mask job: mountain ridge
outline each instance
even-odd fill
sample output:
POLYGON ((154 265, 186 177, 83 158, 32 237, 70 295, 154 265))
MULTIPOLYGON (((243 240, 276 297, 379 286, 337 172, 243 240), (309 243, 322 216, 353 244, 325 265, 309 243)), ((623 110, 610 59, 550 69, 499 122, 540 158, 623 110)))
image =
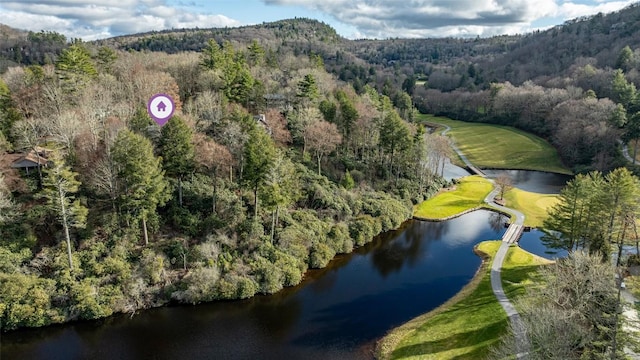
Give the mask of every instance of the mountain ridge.
MULTIPOLYGON (((220 43, 226 41, 243 45, 255 40, 264 46, 276 49, 281 46, 293 49, 295 53, 319 54, 330 68, 351 64, 366 67, 403 69, 403 73, 414 73, 419 77, 440 70, 446 74, 443 81, 456 82, 460 76, 465 77, 461 67, 477 75, 472 84, 486 89, 491 82, 509 81, 514 84, 521 84, 529 80, 543 81, 547 78, 566 75, 576 63, 586 63, 605 68, 614 66, 617 55, 623 47, 640 48, 640 2, 618 11, 573 19, 554 27, 525 34, 503 35, 485 38, 430 38, 416 39, 402 38, 349 40, 339 35, 333 27, 318 20, 307 18, 294 18, 237 27, 212 28, 171 29, 124 35, 88 42, 95 46, 106 46, 126 51, 160 51, 170 53, 201 50, 211 38, 220 43), (466 69, 472 65, 476 69, 466 69), (452 78, 451 74, 461 75, 452 78)), ((35 44, 24 34, 32 34, 0 25, 0 73, 11 65, 53 62, 63 46, 56 44, 41 49, 46 43, 35 44), (1 35, 7 33, 23 35, 10 37, 1 35)), ((441 90, 450 90, 463 85, 464 81, 459 82, 441 90)))

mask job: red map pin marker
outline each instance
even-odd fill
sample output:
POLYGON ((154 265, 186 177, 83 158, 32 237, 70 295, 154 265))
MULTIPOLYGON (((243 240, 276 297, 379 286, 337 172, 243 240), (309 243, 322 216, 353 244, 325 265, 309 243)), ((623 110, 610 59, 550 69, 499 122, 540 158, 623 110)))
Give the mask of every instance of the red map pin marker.
POLYGON ((175 105, 173 100, 170 95, 164 94, 157 94, 152 96, 147 105, 148 114, 159 126, 163 126, 170 119, 173 114, 175 109, 175 105))

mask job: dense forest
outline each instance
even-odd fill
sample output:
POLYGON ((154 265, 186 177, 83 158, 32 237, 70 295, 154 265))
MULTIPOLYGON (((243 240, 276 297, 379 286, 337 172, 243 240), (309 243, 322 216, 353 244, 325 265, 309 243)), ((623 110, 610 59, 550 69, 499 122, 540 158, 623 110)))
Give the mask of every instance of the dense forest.
POLYGON ((321 58, 327 70, 352 85, 357 94, 362 95, 368 86, 389 97, 400 111, 407 112, 413 103, 420 111, 468 121, 477 121, 514 126, 545 138, 557 148, 565 164, 576 172, 607 171, 625 164, 617 149, 619 138, 634 144, 637 137, 638 104, 636 89, 640 84, 638 65, 640 61, 640 6, 635 4, 617 12, 575 19, 545 31, 519 35, 469 39, 416 39, 348 40, 341 38, 326 24, 307 19, 292 19, 251 27, 224 29, 194 29, 182 31, 169 31, 108 39, 99 43, 125 50, 159 50, 171 52, 195 49, 204 45, 204 39, 214 38, 220 43, 226 38, 246 41, 253 38, 271 44, 273 48, 321 58))
POLYGON ((514 126, 544 137, 557 148, 564 162, 577 173, 610 170, 624 163, 619 151, 619 140, 631 145, 634 152, 640 135, 639 7, 632 6, 616 13, 578 19, 548 30, 530 34, 483 39, 345 40, 327 25, 310 19, 294 19, 237 28, 175 30, 125 36, 87 43, 52 32, 24 32, 0 26, 0 317, 3 330, 83 319, 92 319, 170 303, 194 303, 272 293, 301 282, 307 269, 324 267, 336 254, 347 253, 381 233, 396 228, 411 215, 412 205, 433 194, 445 184, 439 172, 450 151, 446 137, 426 134, 423 125, 414 123, 416 110, 455 118, 514 126), (176 102, 176 115, 165 125, 159 128, 146 113, 146 102, 155 93, 168 93, 176 102))
POLYGON ((262 44, 254 39, 246 43, 209 40, 200 51, 179 53, 124 51, 73 40, 60 51, 54 62, 10 67, 2 75, 0 83, 0 317, 3 330, 83 319, 92 319, 174 302, 191 303, 272 293, 301 282, 307 269, 324 267, 336 254, 346 253, 372 240, 375 235, 397 228, 411 216, 412 205, 437 191, 444 183, 438 172, 449 151, 442 136, 425 134, 424 128, 409 122, 414 112, 397 110, 390 99, 368 86, 360 93, 324 70, 322 58, 262 44), (176 113, 165 126, 159 128, 147 114, 146 103, 156 93, 168 93, 175 101, 176 113))

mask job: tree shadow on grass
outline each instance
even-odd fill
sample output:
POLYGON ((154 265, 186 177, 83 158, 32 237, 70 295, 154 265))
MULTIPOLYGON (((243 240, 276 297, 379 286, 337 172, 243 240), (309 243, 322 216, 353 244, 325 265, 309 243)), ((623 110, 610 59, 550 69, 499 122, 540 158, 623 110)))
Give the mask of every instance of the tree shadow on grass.
POLYGON ((445 314, 458 312, 462 308, 467 308, 467 310, 470 308, 477 308, 478 310, 482 309, 489 304, 497 303, 495 296, 492 293, 491 296, 482 297, 477 299, 471 300, 473 301, 466 300, 453 306, 449 310, 442 312, 445 314))
POLYGON ((465 198, 461 198, 448 202, 446 205, 449 207, 461 208, 472 207, 477 205, 477 201, 470 199, 465 198))
POLYGON ((489 276, 486 276, 478 286, 478 288, 472 295, 457 303, 452 306, 450 310, 454 311, 462 307, 466 308, 473 307, 482 307, 489 303, 496 302, 496 298, 491 289, 489 276))
POLYGON ((483 327, 475 330, 467 331, 458 333, 442 338, 405 346, 396 349, 392 354, 392 359, 399 359, 411 356, 420 356, 431 355, 438 359, 437 354, 442 352, 449 351, 456 349, 469 348, 467 353, 461 354, 454 357, 451 359, 481 359, 487 356, 490 347, 498 343, 500 339, 500 335, 508 328, 508 321, 505 317, 504 319, 487 324, 483 327))
POLYGON ((502 270, 502 275, 503 287, 506 295, 511 298, 522 294, 525 292, 523 283, 529 280, 535 280, 538 274, 539 265, 532 265, 530 266, 521 266, 505 269, 502 270))

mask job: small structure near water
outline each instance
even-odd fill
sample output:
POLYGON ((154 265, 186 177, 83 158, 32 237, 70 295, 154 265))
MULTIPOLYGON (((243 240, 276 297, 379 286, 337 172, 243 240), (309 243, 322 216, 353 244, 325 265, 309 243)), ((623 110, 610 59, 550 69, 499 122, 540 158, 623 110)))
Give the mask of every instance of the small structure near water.
POLYGON ((523 232, 525 226, 516 224, 511 224, 503 236, 502 241, 506 242, 510 244, 516 244, 519 240, 523 232))

